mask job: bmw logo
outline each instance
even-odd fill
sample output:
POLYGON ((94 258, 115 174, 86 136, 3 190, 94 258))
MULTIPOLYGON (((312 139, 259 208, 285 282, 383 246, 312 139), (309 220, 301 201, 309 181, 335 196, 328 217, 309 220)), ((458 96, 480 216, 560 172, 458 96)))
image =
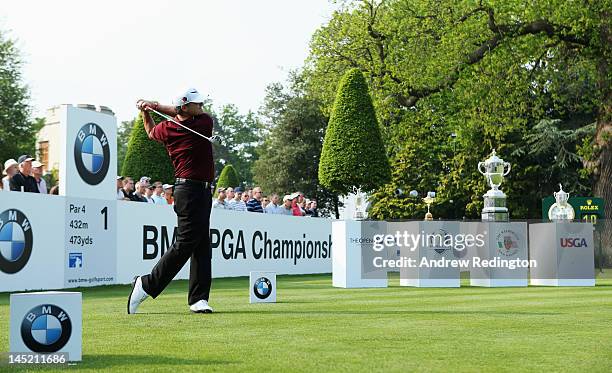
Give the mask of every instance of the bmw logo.
POLYGON ((107 137, 101 127, 94 123, 87 123, 79 130, 75 140, 74 153, 76 167, 79 174, 86 183, 92 185, 96 185, 103 181, 108 171, 110 160, 110 149, 107 137))
POLYGON ((29 220, 20 210, 10 209, 0 213, 0 271, 5 273, 12 274, 19 272, 27 263, 32 253, 33 241, 33 235, 29 220))
POLYGON ((264 277, 261 277, 255 281, 253 289, 254 291, 255 296, 260 299, 266 299, 272 292, 272 284, 268 278, 264 277))
POLYGON ((43 353, 51 353, 56 352, 63 348, 70 339, 72 330, 72 326, 70 318, 66 312, 61 308, 55 305, 49 304, 43 304, 33 308, 27 313, 22 322, 21 327, 21 333, 22 339, 26 346, 34 352, 43 353))

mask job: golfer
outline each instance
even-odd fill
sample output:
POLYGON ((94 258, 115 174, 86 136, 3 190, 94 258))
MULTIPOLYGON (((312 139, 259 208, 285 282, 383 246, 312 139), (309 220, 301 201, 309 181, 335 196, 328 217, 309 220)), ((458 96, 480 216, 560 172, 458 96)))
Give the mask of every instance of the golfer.
POLYGON ((214 169, 212 143, 205 138, 212 136, 213 122, 212 117, 203 111, 204 98, 194 89, 189 89, 175 100, 174 105, 162 105, 156 102, 140 100, 136 103, 143 118, 144 126, 149 138, 164 144, 175 168, 174 209, 178 219, 178 225, 176 242, 172 246, 161 258, 149 274, 135 277, 128 301, 128 314, 136 313, 138 306, 148 297, 156 298, 161 293, 189 259, 191 258, 188 301, 191 311, 197 313, 210 313, 214 310, 208 305, 211 282, 211 250, 209 234, 209 226, 212 200, 211 186, 214 176, 214 169), (156 111, 175 118, 156 125, 148 111, 156 111))

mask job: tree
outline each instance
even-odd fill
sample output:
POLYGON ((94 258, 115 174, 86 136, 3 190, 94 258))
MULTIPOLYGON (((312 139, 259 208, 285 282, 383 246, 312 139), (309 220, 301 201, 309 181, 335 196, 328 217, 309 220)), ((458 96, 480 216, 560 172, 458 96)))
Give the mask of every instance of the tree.
POLYGON ((344 195, 351 192, 352 187, 361 188, 365 191, 370 191, 390 181, 390 169, 384 146, 381 138, 377 120, 368 90, 367 84, 361 72, 355 68, 348 71, 339 84, 338 91, 325 137, 321 154, 318 173, 320 183, 325 187, 333 191, 344 195))
POLYGON ((240 186, 240 179, 234 167, 230 164, 226 164, 219 176, 216 187, 232 187, 234 188, 240 186))
POLYGON ((328 120, 320 109, 321 103, 308 96, 304 90, 302 74, 292 71, 286 85, 275 83, 268 86, 261 113, 265 130, 263 143, 257 150, 259 159, 254 163, 253 170, 254 180, 267 194, 278 193, 282 196, 296 191, 302 191, 308 198, 317 200, 319 209, 323 216, 333 215, 338 217, 338 199, 336 194, 322 187, 318 181, 318 168, 325 130, 328 120))
POLYGON ((21 71, 23 62, 13 40, 7 39, 0 30, 0 160, 4 161, 10 158, 16 158, 23 154, 35 155, 35 145, 36 133, 42 127, 42 120, 30 121, 29 93, 27 88, 22 82, 21 71))
POLYGON ((123 121, 119 126, 117 132, 117 170, 122 170, 126 154, 127 153, 128 143, 130 139, 132 130, 134 126, 135 120, 129 121, 123 121))
MULTIPOLYGON (((142 116, 140 114, 134 122, 123 167, 121 172, 122 176, 129 176, 136 180, 143 176, 148 176, 154 181, 161 181, 165 183, 173 184, 174 176, 174 169, 165 147, 161 144, 148 138, 148 136, 144 128, 142 116)), ((153 114, 153 118, 157 123, 161 119, 153 114)))
POLYGON ((260 124, 255 114, 249 111, 246 115, 239 114, 237 106, 229 104, 222 107, 219 114, 212 113, 216 120, 215 125, 214 132, 223 139, 223 143, 214 145, 215 166, 217 170, 223 169, 223 164, 232 164, 238 174, 242 178, 241 183, 252 184, 253 180, 253 176, 251 170, 252 166, 257 158, 256 148, 261 142, 258 132, 260 128, 260 124))
POLYGON ((428 183, 438 190, 437 208, 454 217, 476 217, 482 207, 482 195, 487 188, 481 175, 475 171, 476 164, 487 156, 493 147, 515 166, 503 188, 508 195, 513 218, 540 216, 540 198, 550 194, 560 178, 571 180, 572 187, 587 193, 583 171, 593 173, 592 190, 612 204, 609 155, 610 91, 608 65, 610 58, 610 0, 593 2, 553 1, 524 2, 513 0, 503 2, 481 1, 442 2, 435 0, 352 1, 313 35, 307 68, 309 92, 324 103, 324 111, 331 107, 333 89, 345 71, 357 67, 367 76, 392 163, 404 171, 395 170, 392 183, 381 189, 379 212, 384 216, 407 213, 405 201, 389 197, 392 187, 418 185, 423 177, 423 162, 427 163, 427 175, 435 175, 428 183), (597 130, 590 145, 579 138, 567 142, 572 151, 579 145, 582 170, 569 167, 562 172, 552 172, 555 167, 555 157, 537 158, 524 144, 541 120, 560 120, 560 131, 574 131, 597 120, 597 130))

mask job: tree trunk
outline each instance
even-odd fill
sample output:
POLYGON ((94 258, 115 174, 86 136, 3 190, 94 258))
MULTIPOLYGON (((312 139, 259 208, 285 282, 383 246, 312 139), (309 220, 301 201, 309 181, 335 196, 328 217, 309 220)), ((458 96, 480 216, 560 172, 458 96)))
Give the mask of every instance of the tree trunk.
POLYGON ((612 35, 609 23, 609 11, 605 10, 602 15, 602 19, 605 23, 600 30, 600 40, 602 48, 598 65, 599 87, 602 94, 602 100, 598 115, 597 126, 595 137, 595 143, 598 154, 595 166, 593 192, 594 196, 604 198, 604 212, 606 217, 601 230, 601 235, 602 251, 604 254, 604 263, 609 264, 612 257, 612 137, 612 91, 610 85, 609 59, 612 58, 612 35))

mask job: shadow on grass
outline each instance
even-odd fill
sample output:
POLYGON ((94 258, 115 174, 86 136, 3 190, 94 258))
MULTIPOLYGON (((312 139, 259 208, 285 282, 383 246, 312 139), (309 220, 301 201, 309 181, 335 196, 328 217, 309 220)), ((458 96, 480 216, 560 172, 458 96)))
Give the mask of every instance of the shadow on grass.
MULTIPOLYGON (((501 311, 444 311, 440 310, 422 311, 403 310, 393 311, 383 311, 374 309, 370 311, 306 311, 284 310, 267 310, 259 308, 251 311, 240 310, 238 311, 216 311, 211 314, 192 314, 202 317, 215 317, 215 315, 259 314, 282 315, 292 314, 295 315, 342 315, 346 316, 357 315, 481 315, 510 316, 514 315, 523 316, 546 316, 563 315, 563 313, 555 312, 523 312, 501 311)), ((186 313, 168 312, 146 312, 137 314, 141 316, 152 315, 156 316, 161 315, 185 314, 186 313)))
POLYGON ((189 359, 165 356, 139 355, 131 355, 127 354, 123 355, 114 354, 104 355, 98 355, 84 354, 82 362, 76 363, 76 367, 83 368, 89 368, 90 366, 103 367, 129 366, 136 365, 145 367, 152 365, 165 365, 180 366, 201 365, 205 366, 212 365, 224 365, 233 364, 239 362, 220 360, 189 359))

